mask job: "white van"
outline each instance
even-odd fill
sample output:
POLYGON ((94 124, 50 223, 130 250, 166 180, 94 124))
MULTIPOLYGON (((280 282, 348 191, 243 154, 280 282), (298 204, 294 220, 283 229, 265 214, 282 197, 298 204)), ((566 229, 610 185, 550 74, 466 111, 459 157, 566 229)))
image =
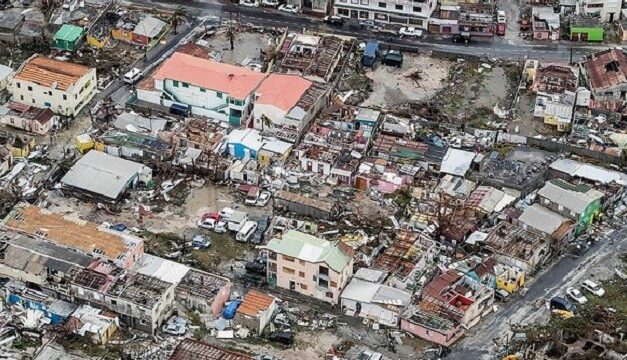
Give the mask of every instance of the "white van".
POLYGON ((246 242, 253 236, 257 228, 257 222, 253 221, 247 221, 241 229, 236 235, 236 239, 237 241, 246 242))
POLYGON ((142 76, 142 73, 140 69, 134 68, 128 72, 124 75, 123 80, 125 83, 129 84, 133 84, 139 80, 142 76))

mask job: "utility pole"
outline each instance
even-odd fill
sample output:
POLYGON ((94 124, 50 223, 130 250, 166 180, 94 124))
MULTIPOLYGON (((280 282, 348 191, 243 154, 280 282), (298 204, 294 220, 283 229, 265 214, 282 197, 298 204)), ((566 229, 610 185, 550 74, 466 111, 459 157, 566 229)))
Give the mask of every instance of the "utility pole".
POLYGON ((572 65, 573 65, 573 48, 571 43, 570 48, 570 59, 569 64, 572 65))

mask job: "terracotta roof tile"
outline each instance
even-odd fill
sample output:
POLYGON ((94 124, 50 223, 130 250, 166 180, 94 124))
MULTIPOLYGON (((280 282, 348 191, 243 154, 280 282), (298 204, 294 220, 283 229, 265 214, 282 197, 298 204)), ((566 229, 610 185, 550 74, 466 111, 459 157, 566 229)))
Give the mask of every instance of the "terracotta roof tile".
POLYGON ((272 295, 264 294, 255 290, 250 290, 244 297, 242 302, 237 310, 237 313, 241 313, 249 316, 256 317, 260 311, 267 310, 275 299, 272 295))
POLYGON ((52 87, 54 83, 58 89, 66 91, 78 81, 83 76, 87 74, 91 69, 85 66, 68 62, 48 58, 41 56, 37 56, 32 58, 25 63, 14 77, 16 79, 35 83, 47 87, 52 87))

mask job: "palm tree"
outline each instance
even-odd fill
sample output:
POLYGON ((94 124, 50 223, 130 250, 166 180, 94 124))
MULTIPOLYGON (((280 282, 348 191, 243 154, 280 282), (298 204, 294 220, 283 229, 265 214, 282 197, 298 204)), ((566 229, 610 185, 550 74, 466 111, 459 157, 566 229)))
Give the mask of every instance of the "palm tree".
POLYGON ((170 22, 174 30, 173 32, 176 36, 177 32, 178 26, 187 21, 188 17, 187 12, 182 6, 178 6, 172 14, 170 18, 170 22))

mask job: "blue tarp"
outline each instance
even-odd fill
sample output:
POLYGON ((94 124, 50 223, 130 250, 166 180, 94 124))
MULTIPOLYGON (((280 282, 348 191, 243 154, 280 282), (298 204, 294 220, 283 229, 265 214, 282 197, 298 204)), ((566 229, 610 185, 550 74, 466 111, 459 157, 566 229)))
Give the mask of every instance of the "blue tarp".
POLYGON ((242 301, 236 300, 230 302, 228 306, 225 307, 222 313, 223 317, 228 320, 233 319, 236 313, 236 311, 239 306, 241 302, 242 301))

